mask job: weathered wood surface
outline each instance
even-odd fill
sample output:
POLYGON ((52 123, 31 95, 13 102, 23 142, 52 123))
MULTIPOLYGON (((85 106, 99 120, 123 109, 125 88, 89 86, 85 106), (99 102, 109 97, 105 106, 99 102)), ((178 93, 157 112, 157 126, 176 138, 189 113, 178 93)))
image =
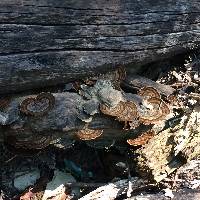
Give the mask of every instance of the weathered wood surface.
POLYGON ((160 93, 166 95, 164 96, 168 96, 170 95, 175 91, 172 87, 168 85, 164 85, 156 82, 144 77, 142 77, 138 75, 133 75, 133 73, 130 77, 130 75, 127 75, 126 79, 123 81, 122 85, 128 89, 132 90, 144 87, 152 87, 158 90, 160 93))
POLYGON ((140 65, 164 58, 198 47, 200 40, 199 36, 200 4, 197 0, 187 1, 183 0, 154 2, 150 0, 134 1, 129 0, 121 1, 110 1, 100 0, 94 3, 92 0, 75 0, 67 1, 59 0, 55 1, 47 0, 2 0, 0 6, 0 93, 16 92, 24 90, 63 83, 79 78, 108 70, 116 66, 121 65, 131 66, 133 70, 136 70, 136 64, 140 65))
MULTIPOLYGON (((173 192, 173 196, 174 196, 172 199, 175 200, 198 200, 200 198, 200 194, 198 190, 189 190, 185 189, 177 192, 173 192)), ((156 194, 150 194, 140 195, 134 196, 130 198, 125 199, 128 200, 153 200, 157 199, 162 200, 168 200, 172 198, 168 197, 170 196, 165 196, 164 194, 160 193, 156 194)))

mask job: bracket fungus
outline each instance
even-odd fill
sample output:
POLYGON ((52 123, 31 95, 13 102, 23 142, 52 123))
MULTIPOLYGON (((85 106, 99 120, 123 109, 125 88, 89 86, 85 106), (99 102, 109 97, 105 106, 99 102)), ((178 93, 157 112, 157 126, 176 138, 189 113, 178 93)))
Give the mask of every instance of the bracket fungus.
POLYGON ((118 67, 116 70, 109 72, 105 74, 101 74, 97 77, 95 78, 98 79, 107 80, 111 80, 111 82, 120 82, 124 80, 125 80, 126 76, 126 71, 124 67, 118 67))
POLYGON ((113 84, 114 88, 118 90, 121 90, 120 85, 120 84, 124 79, 125 81, 126 76, 126 72, 125 68, 121 67, 117 68, 114 72, 110 73, 107 74, 109 74, 113 84))
POLYGON ((138 95, 139 95, 145 98, 146 99, 152 98, 153 97, 160 98, 160 94, 155 88, 151 87, 144 87, 140 89, 138 93, 138 95))
POLYGON ((140 114, 140 120, 143 124, 147 125, 151 124, 155 124, 158 123, 166 118, 169 113, 170 115, 170 110, 166 103, 161 100, 161 99, 154 97, 147 100, 148 105, 149 103, 149 108, 143 110, 140 114))
POLYGON ((131 121, 138 117, 137 107, 134 102, 128 101, 126 102, 121 102, 118 104, 120 109, 119 110, 117 117, 118 120, 121 121, 131 121))
POLYGON ((103 76, 105 77, 108 76, 106 77, 114 81, 120 81, 118 82, 125 80, 126 76, 126 71, 124 67, 118 67, 115 71, 111 72, 110 72, 103 76))
POLYGON ((128 139, 127 142, 128 144, 134 146, 138 146, 146 144, 150 139, 154 137, 155 133, 156 132, 149 130, 151 131, 148 131, 144 133, 138 137, 134 139, 128 139))
POLYGON ((140 120, 144 125, 154 124, 158 123, 166 118, 169 113, 170 115, 170 110, 167 104, 161 99, 161 95, 160 94, 155 88, 151 87, 145 87, 139 90, 138 95, 142 96, 144 98, 145 108, 144 106, 140 113, 140 120))
POLYGON ((48 93, 42 93, 40 94, 34 98, 35 97, 30 97, 23 100, 20 106, 20 111, 25 114, 28 115, 37 116, 41 116, 45 115, 48 111, 52 109, 55 103, 55 98, 52 94, 48 93))
POLYGON ((120 121, 131 121, 138 116, 137 107, 134 102, 129 101, 125 102, 121 101, 115 107, 111 107, 104 105, 106 104, 101 104, 100 107, 101 112, 107 115, 114 116, 120 121))
POLYGON ((52 140, 52 137, 50 136, 36 135, 31 135, 29 129, 19 129, 14 131, 13 132, 13 133, 15 132, 17 136, 17 138, 14 134, 8 136, 8 138, 6 140, 9 144, 15 148, 20 149, 43 149, 50 145, 52 140), (22 134, 25 130, 27 134, 26 135, 22 135, 22 134))
POLYGON ((125 122, 125 128, 127 123, 127 122, 131 122, 131 128, 139 126, 139 120, 138 122, 139 117, 136 104, 135 103, 131 101, 127 101, 125 102, 121 101, 114 107, 109 107, 103 104, 100 105, 100 109, 103 114, 109 115, 115 117, 118 121, 122 121, 125 122))
POLYGON ((77 137, 81 140, 93 140, 101 136, 103 132, 103 130, 97 130, 85 128, 86 129, 79 130, 76 134, 77 137))

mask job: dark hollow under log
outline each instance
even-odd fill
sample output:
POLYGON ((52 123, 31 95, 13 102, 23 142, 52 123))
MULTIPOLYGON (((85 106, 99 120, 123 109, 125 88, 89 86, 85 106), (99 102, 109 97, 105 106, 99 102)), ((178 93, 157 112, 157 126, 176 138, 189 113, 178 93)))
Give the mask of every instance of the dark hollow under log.
POLYGON ((107 71, 120 65, 129 66, 136 72, 138 66, 172 56, 198 47, 200 40, 199 38, 200 4, 197 0, 188 1, 184 0, 154 2, 150 0, 134 1, 129 0, 121 1, 110 1, 100 0, 94 3, 92 0, 59 1, 43 0, 26 0, 22 1, 18 0, 11 0, 7 1, 3 0, 0 5, 0 93, 16 92, 29 89, 64 83, 80 78, 107 71))

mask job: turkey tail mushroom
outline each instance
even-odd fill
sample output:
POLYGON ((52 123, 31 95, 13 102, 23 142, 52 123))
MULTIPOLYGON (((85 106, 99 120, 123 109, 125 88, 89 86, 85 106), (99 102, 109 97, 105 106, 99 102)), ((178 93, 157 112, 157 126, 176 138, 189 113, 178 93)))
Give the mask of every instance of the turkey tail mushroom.
POLYGON ((140 89, 138 93, 138 95, 142 96, 144 99, 149 99, 154 97, 159 99, 160 98, 160 94, 155 88, 151 87, 144 87, 140 89))
POLYGON ((155 97, 153 97, 149 99, 148 98, 147 102, 149 106, 150 107, 146 109, 140 113, 140 121, 144 124, 146 125, 159 123, 161 121, 165 119, 166 119, 167 115, 170 114, 170 110, 167 104, 160 99, 155 97))
POLYGON ((52 94, 48 93, 42 93, 40 94, 34 98, 35 97, 30 97, 23 100, 20 106, 20 111, 25 114, 28 115, 36 116, 40 116, 45 115, 48 111, 52 109, 55 103, 55 98, 52 94))
POLYGON ((122 100, 117 106, 113 107, 109 107, 105 105, 101 105, 100 108, 101 112, 107 115, 114 116, 119 121, 125 122, 125 128, 127 124, 128 121, 129 123, 130 129, 136 128, 140 124, 139 121, 139 117, 137 107, 135 103, 131 101, 122 102, 122 100))
POLYGON ((120 121, 132 121, 136 118, 138 118, 138 114, 137 107, 134 102, 129 101, 123 102, 121 100, 121 102, 116 105, 118 106, 113 107, 109 107, 103 104, 100 107, 101 112, 107 115, 114 116, 120 121))
POLYGON ((90 129, 86 128, 86 129, 79 130, 76 134, 77 137, 81 140, 93 140, 101 136, 103 132, 103 130, 98 130, 90 129))
POLYGON ((136 118, 138 117, 137 107, 134 102, 129 101, 125 102, 120 102, 120 107, 121 107, 120 111, 122 112, 118 113, 117 119, 120 121, 131 121, 136 118))
POLYGON ((128 139, 127 142, 129 145, 134 146, 138 146, 146 144, 150 139, 154 137, 155 133, 156 132, 149 130, 151 131, 148 131, 144 133, 138 137, 134 139, 128 139))
POLYGON ((115 77, 114 80, 116 80, 120 81, 125 80, 126 76, 126 72, 125 68, 121 67, 120 67, 115 71, 114 76, 115 77))

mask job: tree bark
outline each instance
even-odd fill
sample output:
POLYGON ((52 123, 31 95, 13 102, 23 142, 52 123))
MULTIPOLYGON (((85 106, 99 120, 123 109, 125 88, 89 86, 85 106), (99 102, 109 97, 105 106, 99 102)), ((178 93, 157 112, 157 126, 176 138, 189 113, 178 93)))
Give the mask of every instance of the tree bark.
POLYGON ((0 93, 16 92, 29 89, 65 83, 76 79, 85 77, 110 70, 120 65, 126 66, 130 66, 134 72, 139 68, 135 67, 138 66, 172 56, 198 47, 200 41, 199 37, 200 3, 195 0, 190 1, 180 0, 173 1, 168 0, 164 2, 160 1, 155 3, 150 0, 144 0, 137 2, 128 0, 122 1, 110 1, 100 0, 94 3, 92 0, 83 1, 79 0, 74 1, 28 0, 11 0, 7 1, 3 0, 0 5, 0 93))

